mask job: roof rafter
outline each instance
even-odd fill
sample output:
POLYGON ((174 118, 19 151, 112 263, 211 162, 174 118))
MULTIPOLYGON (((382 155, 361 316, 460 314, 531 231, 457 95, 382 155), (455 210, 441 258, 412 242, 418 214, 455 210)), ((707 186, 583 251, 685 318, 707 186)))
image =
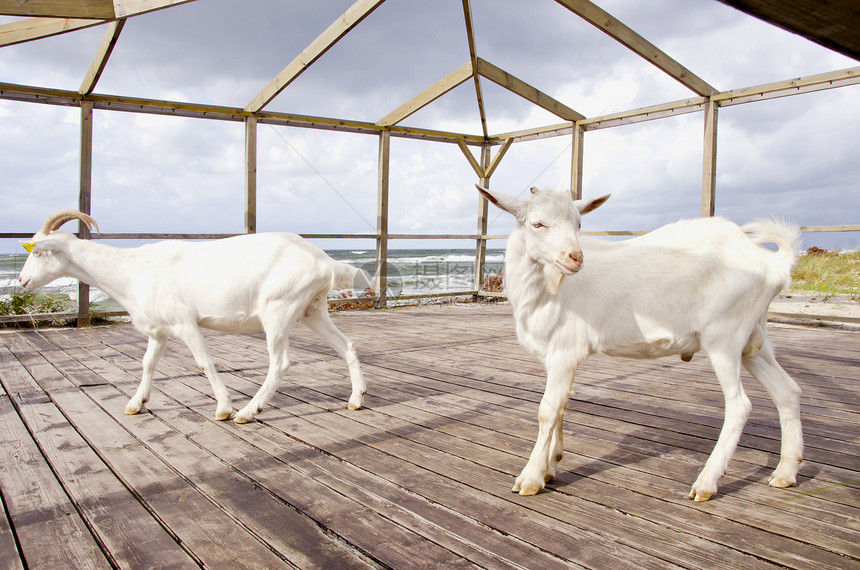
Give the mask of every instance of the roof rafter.
POLYGON ((520 96, 546 110, 564 119, 572 121, 582 120, 586 117, 546 94, 481 58, 477 58, 477 74, 520 96))
POLYGON ((380 126, 390 126, 396 124, 474 76, 474 72, 471 62, 465 64, 408 101, 375 123, 380 126))
POLYGON ((47 17, 65 19, 95 19, 108 20, 125 17, 188 2, 194 0, 28 0, 23 2, 19 0, 2 0, 0 4, 0 15, 47 17))
MULTIPOLYGON (((471 6, 470 0, 463 0, 464 17, 471 62, 473 70, 477 68, 477 52, 471 6)), ((484 103, 480 75, 473 74, 477 102, 482 131, 485 138, 489 136, 487 125, 486 113, 484 103)))
POLYGON ((22 2, 11 0, 0 0, 0 15, 22 16, 34 16, 29 18, 0 26, 0 47, 8 46, 83 29, 114 20, 138 15, 191 2, 196 0, 50 0, 22 2), (106 8, 110 3, 110 11, 106 8))
POLYGON ((663 71, 696 93, 702 96, 708 96, 720 92, 697 76, 616 18, 588 0, 555 0, 560 4, 601 30, 663 71))
POLYGON ((93 90, 101 75, 123 28, 126 20, 121 19, 112 21, 108 24, 102 41, 99 47, 96 55, 83 81, 79 90, 81 94, 90 94, 93 90))
POLYGON ((57 35, 102 24, 105 20, 79 19, 33 18, 10 23, 0 26, 0 47, 8 46, 57 35))
POLYGON ((312 64, 381 4, 385 0, 357 0, 350 8, 309 45, 268 84, 244 109, 250 112, 258 112, 264 107, 312 64))

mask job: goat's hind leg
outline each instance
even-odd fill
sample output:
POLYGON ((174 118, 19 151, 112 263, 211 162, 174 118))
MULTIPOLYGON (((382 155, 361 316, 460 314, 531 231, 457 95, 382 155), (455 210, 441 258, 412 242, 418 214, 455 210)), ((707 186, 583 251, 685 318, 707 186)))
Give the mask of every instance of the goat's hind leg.
POLYGON ((797 384, 782 368, 776 361, 771 344, 765 339, 757 356, 743 359, 743 365, 766 389, 778 410, 781 428, 781 458, 769 481, 770 486, 781 488, 796 485, 796 476, 802 459, 803 443, 799 398, 801 391, 797 384))
POLYGON ((351 410, 356 410, 361 408, 363 404, 363 397, 366 393, 366 386, 355 349, 353 344, 332 322, 323 301, 323 305, 315 304, 310 306, 300 321, 312 330, 333 348, 346 363, 348 367, 351 381, 352 391, 347 407, 351 410))
POLYGON ((143 369, 141 382, 138 387, 135 394, 129 401, 124 411, 126 415, 134 415, 138 413, 142 410, 144 404, 149 400, 151 392, 153 376, 158 362, 163 352, 167 339, 166 335, 149 336, 147 348, 143 360, 143 369))
POLYGON ((272 311, 268 317, 262 324, 265 332, 269 357, 269 365, 267 375, 262 385, 247 405, 237 412, 233 422, 242 424, 250 422, 270 400, 276 391, 281 380, 286 373, 291 363, 289 357, 289 331, 292 325, 296 320, 296 306, 290 305, 279 311, 272 311))

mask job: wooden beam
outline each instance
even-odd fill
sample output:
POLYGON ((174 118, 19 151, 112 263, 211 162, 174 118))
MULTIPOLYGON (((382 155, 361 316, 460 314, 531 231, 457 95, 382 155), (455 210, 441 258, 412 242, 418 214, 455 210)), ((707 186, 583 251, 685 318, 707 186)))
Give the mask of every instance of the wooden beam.
MULTIPOLYGON (((79 200, 79 211, 86 214, 91 214, 92 194, 92 168, 93 146, 93 102, 83 101, 81 107, 80 171, 79 200)), ((89 303, 90 287, 86 282, 78 281, 78 303, 77 326, 81 327, 90 325, 89 303)), ((78 234, 81 239, 90 239, 90 230, 84 222, 78 221, 78 234)))
MULTIPOLYGON (((476 241, 474 285, 476 290, 480 291, 483 286, 485 269, 486 251, 486 239, 483 237, 487 234, 488 222, 488 200, 483 195, 476 192, 478 199, 477 232, 479 237, 476 241)), ((485 174, 480 179, 479 184, 485 188, 489 188, 490 180, 489 174, 486 174, 490 169, 490 146, 488 143, 483 145, 481 155, 481 169, 485 174)))
POLYGON ((702 192, 701 213, 702 217, 710 217, 715 215, 716 168, 717 146, 718 104, 712 100, 705 107, 703 158, 703 171, 702 192))
POLYGON ((513 143, 513 139, 506 139, 497 152, 495 156, 489 164, 485 171, 484 176, 488 179, 490 178, 500 163, 501 160, 509 149, 512 143, 513 143))
MULTIPOLYGON (((579 126, 588 131, 648 121, 673 116, 692 113, 703 110, 709 98, 701 97, 692 98, 635 109, 601 116, 586 118, 574 122, 579 126)), ((491 142, 500 142, 508 138, 513 138, 517 142, 571 134, 574 126, 573 122, 540 127, 498 134, 491 137, 491 142)))
POLYGON ((588 0, 557 0, 557 2, 601 30, 669 75, 696 93, 702 96, 709 96, 719 91, 694 74, 633 30, 605 11, 588 0))
POLYGON ((195 0, 23 0, 0 0, 0 15, 60 18, 109 20, 161 9, 195 0))
POLYGON ((0 4, 0 15, 42 17, 100 19, 110 19, 115 17, 114 4, 113 0, 32 0, 18 1, 2 0, 0 4))
POLYGON ((458 139, 457 143, 459 147, 467 159, 469 163, 478 177, 483 178, 485 177, 485 173, 482 166, 474 156, 464 141, 458 139))
POLYGON ((420 93, 378 121, 376 125, 385 127, 394 125, 416 112, 438 98, 465 82, 474 75, 472 65, 470 61, 420 93))
MULTIPOLYGON (((488 181, 513 142, 513 139, 506 139, 502 144, 495 157, 485 166, 479 163, 463 140, 457 141, 459 147, 469 162, 477 176, 481 179, 488 181)), ((488 142, 485 146, 489 146, 488 142)))
MULTIPOLYGON (((0 47, 17 44, 34 40, 66 33, 103 24, 108 20, 120 19, 166 8, 190 2, 196 0, 131 0, 123 1, 117 0, 113 3, 115 8, 113 15, 103 18, 47 17, 32 17, 24 20, 13 22, 0 26, 0 47)), ((21 2, 0 0, 0 14, 17 15, 8 10, 4 10, 6 6, 17 5, 21 2)), ((69 1, 69 5, 79 3, 69 1)))
POLYGON ((253 116, 248 116, 245 122, 245 201, 244 232, 247 234, 256 233, 257 229, 257 118, 253 116))
MULTIPOLYGON (((471 62, 473 70, 477 68, 477 52, 474 29, 470 0, 463 0, 464 17, 471 62)), ((473 73, 476 97, 482 129, 483 137, 488 139, 488 131, 487 122, 480 77, 477 73, 473 73)))
POLYGON ((267 85, 246 107, 246 111, 257 112, 264 107, 312 64, 381 4, 385 0, 358 0, 349 9, 310 44, 267 85))
POLYGON ((584 130, 580 124, 575 124, 573 128, 572 135, 571 168, 571 179, 570 192, 573 200, 578 200, 582 199, 583 168, 584 144, 584 130))
POLYGON ((126 21, 125 19, 119 19, 111 22, 107 24, 104 36, 96 55, 85 77, 79 90, 81 94, 86 95, 90 94, 93 90, 101 75, 113 50, 126 21))
POLYGON ((727 106, 822 90, 852 85, 860 84, 860 66, 840 70, 745 88, 730 90, 717 94, 712 98, 722 106, 727 106))
POLYGON ((103 24, 103 20, 77 19, 29 18, 29 19, 13 22, 0 26, 0 47, 8 46, 48 37, 103 24))
POLYGON ((480 75, 554 114, 566 120, 575 121, 583 119, 586 117, 540 91, 523 81, 482 59, 478 57, 476 71, 480 75))
POLYGON ((376 267, 376 296, 375 309, 385 308, 388 289, 387 283, 388 279, 388 242, 389 238, 388 231, 389 227, 388 220, 389 210, 390 130, 386 129, 379 134, 378 181, 377 222, 376 267))
MULTIPOLYGON (((333 118, 263 111, 255 114, 259 123, 375 135, 388 128, 394 137, 455 144, 462 140, 468 145, 479 146, 486 140, 480 136, 428 129, 396 126, 380 127, 374 123, 333 118)), ((92 94, 85 97, 93 102, 95 109, 149 114, 243 122, 251 113, 239 108, 170 101, 92 94)), ((84 97, 78 92, 74 91, 0 83, 0 99, 64 106, 79 106, 84 97)), ((501 140, 493 144, 502 144, 501 140)))

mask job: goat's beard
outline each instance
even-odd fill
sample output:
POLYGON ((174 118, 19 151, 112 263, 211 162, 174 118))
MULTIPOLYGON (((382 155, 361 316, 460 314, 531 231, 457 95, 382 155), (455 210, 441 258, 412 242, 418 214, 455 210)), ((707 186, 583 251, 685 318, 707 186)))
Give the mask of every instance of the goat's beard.
POLYGON ((563 280, 566 275, 554 263, 550 263, 543 266, 543 273, 545 278, 547 291, 552 295, 557 294, 560 289, 563 280))

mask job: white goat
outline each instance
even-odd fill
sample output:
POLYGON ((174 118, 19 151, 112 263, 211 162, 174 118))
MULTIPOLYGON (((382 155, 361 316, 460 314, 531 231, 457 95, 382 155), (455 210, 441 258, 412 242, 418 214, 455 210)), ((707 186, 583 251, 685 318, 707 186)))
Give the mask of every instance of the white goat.
POLYGON ((679 354, 686 362, 700 349, 708 355, 726 400, 724 424, 715 447, 690 492, 690 498, 705 502, 717 492, 717 484, 734 452, 751 408, 740 379, 741 364, 765 387, 778 409, 782 433, 781 458, 768 483, 774 487, 794 486, 803 448, 797 383, 778 365, 766 336, 766 314, 769 303, 788 284, 799 246, 798 229, 774 222, 760 221, 741 228, 721 218, 697 219, 670 224, 640 237, 617 243, 579 238, 581 216, 606 202, 609 195, 589 201, 573 201, 568 194, 537 190, 527 199, 518 199, 478 187, 479 191, 497 206, 515 216, 517 222, 509 238, 506 256, 505 289, 514 311, 519 342, 544 362, 548 379, 539 410, 539 432, 533 452, 512 490, 526 496, 539 492, 555 475, 563 452, 561 424, 577 367, 588 355, 599 352, 616 356, 648 358, 679 354), (758 245, 773 242, 779 247, 776 253, 758 245))
POLYGON ((137 414, 149 399, 155 368, 170 334, 182 339, 209 380, 217 401, 215 420, 229 419, 232 409, 229 393, 216 371, 200 327, 228 332, 265 332, 270 362, 266 379, 252 400, 234 416, 235 423, 248 423, 270 399, 290 363, 288 353, 288 332, 297 320, 313 330, 347 362, 353 388, 347 408, 360 409, 366 388, 353 344, 332 324, 327 311, 326 293, 332 288, 352 286, 357 280, 362 287, 365 275, 359 270, 337 262, 295 234, 267 233, 245 235, 208 242, 160 242, 126 250, 77 239, 73 234, 55 231, 66 222, 78 218, 92 228, 94 219, 75 210, 63 210, 50 215, 30 244, 24 244, 31 252, 18 278, 24 289, 38 288, 64 275, 100 287, 128 311, 136 328, 148 336, 141 383, 126 407, 125 414, 137 414))

